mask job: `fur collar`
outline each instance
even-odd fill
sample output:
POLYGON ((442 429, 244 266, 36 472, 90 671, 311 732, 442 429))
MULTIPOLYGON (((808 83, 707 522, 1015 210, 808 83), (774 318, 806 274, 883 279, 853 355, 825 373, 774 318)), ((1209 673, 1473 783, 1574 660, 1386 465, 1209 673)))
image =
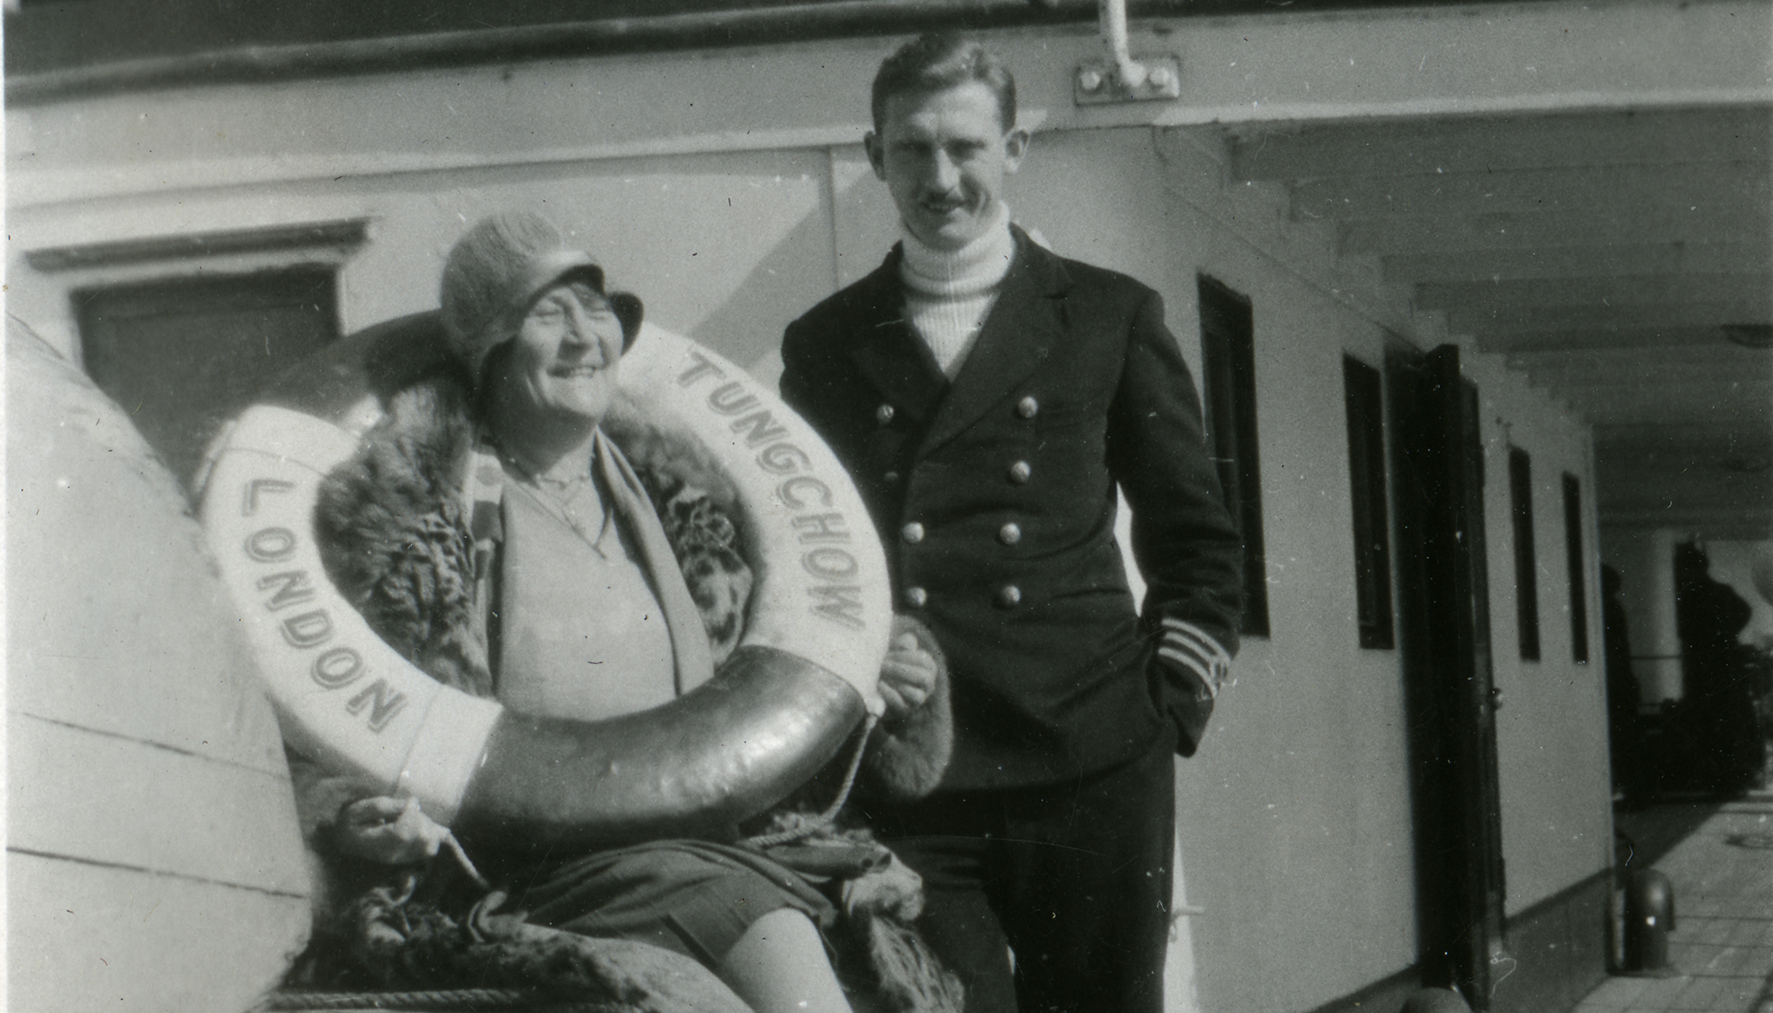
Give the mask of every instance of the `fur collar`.
MULTIPOLYGON (((323 480, 316 512, 317 535, 329 576, 377 634, 421 669, 446 685, 480 697, 494 695, 484 615, 491 575, 475 571, 475 526, 461 495, 476 434, 468 385, 452 374, 437 374, 393 394, 383 420, 367 434, 356 454, 323 480)), ((657 509, 707 633, 717 669, 742 636, 754 576, 739 550, 745 543, 728 509, 736 493, 704 449, 681 444, 618 409, 604 428, 629 459, 657 509)), ((916 714, 876 730, 863 763, 873 787, 893 797, 920 797, 935 789, 951 757, 953 736, 946 668, 942 663, 938 690, 916 714)), ((894 633, 921 631, 921 624, 900 616, 894 633)), ((932 637, 925 631, 918 638, 940 658, 932 637)))

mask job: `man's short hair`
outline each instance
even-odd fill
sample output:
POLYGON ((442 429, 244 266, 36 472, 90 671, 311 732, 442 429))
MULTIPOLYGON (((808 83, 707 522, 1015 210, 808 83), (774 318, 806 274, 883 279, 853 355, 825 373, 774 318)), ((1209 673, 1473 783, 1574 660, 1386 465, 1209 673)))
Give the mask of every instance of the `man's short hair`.
POLYGON ((876 132, 883 128, 888 100, 897 95, 928 95, 973 81, 986 84, 997 98, 1001 129, 1010 130, 1016 123, 1016 96, 1013 75, 998 56, 977 40, 952 32, 931 32, 918 37, 902 46, 882 63, 872 85, 871 110, 876 132))

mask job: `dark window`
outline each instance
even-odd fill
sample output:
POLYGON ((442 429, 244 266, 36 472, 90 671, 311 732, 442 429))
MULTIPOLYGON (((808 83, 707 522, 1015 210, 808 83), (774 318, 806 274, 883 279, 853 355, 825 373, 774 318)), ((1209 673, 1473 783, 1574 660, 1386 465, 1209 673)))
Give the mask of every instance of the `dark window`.
POLYGON ((1569 585, 1569 602, 1571 619, 1572 657, 1577 664, 1589 661, 1588 620, 1586 609, 1586 569, 1582 530, 1582 516, 1579 480, 1574 476, 1565 472, 1562 477, 1563 499, 1569 585))
POLYGON ((1511 447, 1509 453, 1509 467, 1520 656, 1526 660, 1537 660, 1541 658, 1536 575, 1537 571, 1532 503, 1531 466, 1529 453, 1517 447, 1511 447))
POLYGON ((76 291, 73 296, 86 371, 124 410, 174 473, 190 483, 208 443, 222 423, 247 406, 260 389, 287 367, 334 339, 338 331, 334 276, 331 268, 313 267, 221 278, 183 279, 76 291))
POLYGON ((1230 514, 1238 524, 1243 543, 1245 600, 1241 633, 1266 637, 1270 630, 1262 520, 1260 474, 1257 439, 1252 307, 1249 299, 1202 275, 1198 281, 1202 339, 1204 412, 1208 438, 1230 514))
POLYGON ((1394 644, 1381 381, 1380 371, 1351 357, 1344 357, 1344 370, 1356 578, 1357 616, 1360 646, 1367 648, 1392 648, 1394 644))

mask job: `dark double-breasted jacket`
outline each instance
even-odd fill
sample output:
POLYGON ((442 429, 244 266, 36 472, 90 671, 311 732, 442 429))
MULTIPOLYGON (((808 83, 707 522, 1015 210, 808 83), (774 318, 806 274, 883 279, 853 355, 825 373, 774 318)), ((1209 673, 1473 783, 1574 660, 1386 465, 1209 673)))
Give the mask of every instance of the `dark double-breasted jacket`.
POLYGON ((1234 649, 1241 598, 1240 542, 1205 447, 1198 396, 1154 291, 1119 273, 1059 258, 1016 230, 1017 253, 998 298, 960 372, 951 384, 905 316, 898 247, 876 271, 821 303, 788 327, 783 346, 782 396, 827 439, 856 481, 885 545, 898 609, 918 614, 934 631, 950 665, 958 737, 945 790, 1036 785, 1106 769, 1151 747, 1167 718, 1179 730, 1181 752, 1193 752, 1234 649), (1118 484, 1132 510, 1133 552, 1149 588, 1142 607, 1133 601, 1114 531, 1118 484))

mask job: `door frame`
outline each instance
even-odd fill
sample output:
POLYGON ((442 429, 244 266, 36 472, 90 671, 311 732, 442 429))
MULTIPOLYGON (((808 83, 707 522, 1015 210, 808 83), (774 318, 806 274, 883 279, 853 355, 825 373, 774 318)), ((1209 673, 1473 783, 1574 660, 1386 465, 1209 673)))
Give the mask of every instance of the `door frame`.
POLYGON ((1387 356, 1387 382, 1392 402, 1388 420, 1394 470, 1394 532, 1398 541, 1399 641, 1407 710, 1416 851, 1420 968, 1426 985, 1456 987, 1478 1013, 1489 1009, 1496 968, 1506 961, 1505 890, 1495 712, 1501 701, 1493 683, 1484 512, 1484 466, 1476 385, 1461 375, 1458 346, 1443 345, 1427 353, 1396 347, 1387 356))

